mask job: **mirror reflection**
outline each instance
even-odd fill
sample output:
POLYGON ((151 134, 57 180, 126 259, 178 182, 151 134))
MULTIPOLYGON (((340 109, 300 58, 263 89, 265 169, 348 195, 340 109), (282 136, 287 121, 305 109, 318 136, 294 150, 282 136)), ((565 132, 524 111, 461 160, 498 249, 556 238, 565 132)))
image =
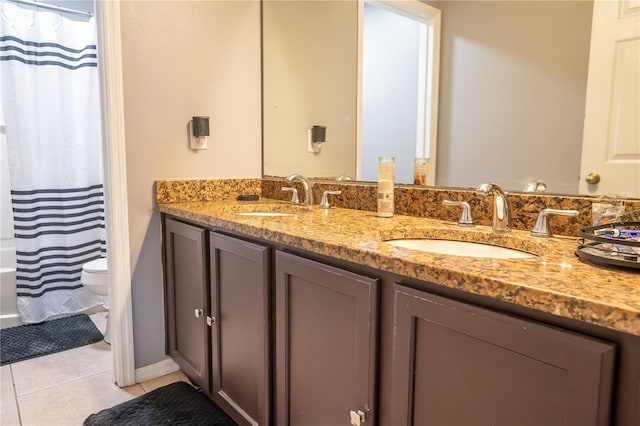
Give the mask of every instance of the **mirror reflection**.
MULTIPOLYGON (((530 187, 545 187, 551 193, 578 193, 593 2, 589 1, 425 1, 440 11, 441 18, 436 138, 437 151, 431 161, 433 174, 430 183, 438 186, 475 187, 481 182, 494 181, 511 191, 523 191, 530 187)), ((359 116, 370 105, 378 109, 377 119, 392 128, 400 122, 396 115, 399 108, 383 96, 384 90, 368 92, 361 86, 367 77, 360 66, 370 58, 357 42, 364 26, 362 22, 364 4, 356 1, 263 1, 264 158, 263 171, 265 175, 280 176, 296 173, 318 178, 333 178, 346 173, 359 180, 375 180, 375 159, 405 149, 409 154, 396 161, 397 183, 413 183, 413 160, 416 156, 430 157, 430 150, 416 142, 417 125, 410 137, 404 138, 397 132, 384 133, 384 145, 373 148, 361 141, 365 133, 359 116), (314 125, 326 127, 325 143, 315 144, 310 141, 310 130, 314 125), (372 104, 367 104, 361 97, 365 93, 373 94, 372 104), (405 146, 401 139, 410 140, 405 146)), ((414 93, 413 102, 418 106, 418 96, 414 93)), ((389 35, 377 34, 383 40, 389 35)))

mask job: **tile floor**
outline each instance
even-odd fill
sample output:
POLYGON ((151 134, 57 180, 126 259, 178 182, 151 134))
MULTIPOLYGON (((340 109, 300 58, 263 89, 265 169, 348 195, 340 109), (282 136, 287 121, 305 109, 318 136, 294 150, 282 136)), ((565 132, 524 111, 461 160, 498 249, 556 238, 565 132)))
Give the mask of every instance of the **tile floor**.
MULTIPOLYGON (((102 341, 97 343, 33 359, 2 366, 0 372, 1 385, 0 390, 0 426, 79 426, 90 414, 136 397, 159 387, 181 380, 189 381, 181 372, 174 373, 124 388, 117 387, 112 381, 112 360, 109 345, 102 341)), ((102 332, 106 324, 106 314, 101 312, 90 316, 102 332)))

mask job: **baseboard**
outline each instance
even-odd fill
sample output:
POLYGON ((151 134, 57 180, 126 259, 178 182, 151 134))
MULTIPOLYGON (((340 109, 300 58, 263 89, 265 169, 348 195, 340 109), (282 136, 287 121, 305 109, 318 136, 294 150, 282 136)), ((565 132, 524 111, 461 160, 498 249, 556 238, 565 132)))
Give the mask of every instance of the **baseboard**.
POLYGON ((136 383, 142 382, 175 372, 179 370, 179 366, 170 358, 165 359, 165 360, 136 369, 135 372, 136 383))
POLYGON ((23 325, 19 314, 8 314, 4 315, 0 315, 0 328, 8 328, 23 325))

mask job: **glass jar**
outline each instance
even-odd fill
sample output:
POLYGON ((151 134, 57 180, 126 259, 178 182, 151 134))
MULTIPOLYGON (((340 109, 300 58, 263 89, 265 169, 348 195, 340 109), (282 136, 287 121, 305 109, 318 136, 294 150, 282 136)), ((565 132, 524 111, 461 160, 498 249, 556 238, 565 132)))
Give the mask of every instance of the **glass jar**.
POLYGON ((416 157, 414 163, 414 185, 428 185, 429 180, 430 164, 430 159, 423 157, 416 157))
POLYGON ((395 174, 395 157, 378 157, 378 183, 377 216, 380 217, 392 217, 394 213, 394 196, 395 174))

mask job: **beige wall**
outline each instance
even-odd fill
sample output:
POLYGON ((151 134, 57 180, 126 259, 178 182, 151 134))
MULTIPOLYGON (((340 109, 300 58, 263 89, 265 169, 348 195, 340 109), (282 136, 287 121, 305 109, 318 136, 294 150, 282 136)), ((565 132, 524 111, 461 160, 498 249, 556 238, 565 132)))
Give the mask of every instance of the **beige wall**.
POLYGON ((260 22, 260 5, 257 0, 244 1, 123 1, 121 8, 126 142, 133 301, 134 335, 136 368, 164 360, 164 338, 161 257, 161 235, 159 215, 153 211, 153 181, 161 179, 261 177, 260 22), (196 152, 188 149, 187 122, 195 115, 210 115, 209 150, 196 152))
POLYGON ((441 49, 437 168, 436 185, 469 187, 493 180, 511 190, 524 190, 528 181, 543 178, 551 193, 577 193, 584 118, 592 7, 592 1, 425 1, 442 10, 442 45, 441 49))

